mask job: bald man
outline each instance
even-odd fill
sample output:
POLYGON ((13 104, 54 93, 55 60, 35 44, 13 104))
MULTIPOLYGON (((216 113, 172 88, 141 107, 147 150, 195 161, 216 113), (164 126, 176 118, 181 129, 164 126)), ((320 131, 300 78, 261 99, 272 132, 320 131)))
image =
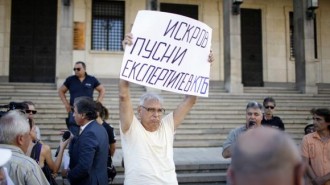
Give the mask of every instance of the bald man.
POLYGON ((228 177, 232 185, 304 185, 303 175, 305 171, 305 168, 297 146, 291 138, 285 133, 273 128, 263 127, 259 127, 254 129, 250 129, 239 137, 238 141, 234 144, 233 149, 231 165, 228 170, 228 177))

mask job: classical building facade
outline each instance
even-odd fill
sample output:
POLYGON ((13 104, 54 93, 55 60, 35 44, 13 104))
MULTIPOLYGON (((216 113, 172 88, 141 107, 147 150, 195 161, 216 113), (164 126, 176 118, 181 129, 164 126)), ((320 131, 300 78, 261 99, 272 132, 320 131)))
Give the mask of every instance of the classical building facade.
POLYGON ((242 92, 244 86, 290 86, 295 87, 305 93, 317 93, 319 86, 326 86, 330 84, 330 37, 330 0, 318 0, 316 5, 310 4, 311 0, 244 0, 241 4, 228 0, 93 0, 0 0, 0 82, 31 82, 54 83, 61 85, 67 76, 73 74, 72 68, 75 62, 80 60, 86 62, 88 73, 100 78, 118 78, 123 55, 121 41, 125 33, 129 32, 138 11, 146 9, 176 13, 196 19, 205 23, 213 29, 212 40, 212 49, 216 60, 211 68, 210 80, 222 82, 228 91, 234 93, 242 92))

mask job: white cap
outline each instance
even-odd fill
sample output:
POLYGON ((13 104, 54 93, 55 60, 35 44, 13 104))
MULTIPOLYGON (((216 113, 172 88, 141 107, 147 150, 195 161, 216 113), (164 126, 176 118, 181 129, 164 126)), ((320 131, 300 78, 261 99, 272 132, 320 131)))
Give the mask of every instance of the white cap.
POLYGON ((0 167, 4 166, 10 159, 12 155, 12 151, 8 149, 6 149, 0 148, 0 167))

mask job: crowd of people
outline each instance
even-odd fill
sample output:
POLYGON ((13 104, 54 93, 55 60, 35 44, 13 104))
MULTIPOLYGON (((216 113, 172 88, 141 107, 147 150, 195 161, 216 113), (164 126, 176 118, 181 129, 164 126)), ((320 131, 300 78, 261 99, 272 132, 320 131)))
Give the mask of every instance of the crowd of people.
POLYGON ((242 126, 231 130, 223 144, 222 156, 225 158, 231 158, 231 164, 228 170, 228 175, 227 184, 234 185, 256 185, 260 184, 275 185, 287 184, 298 185, 330 185, 330 110, 327 108, 315 108, 310 111, 312 118, 312 122, 308 122, 304 129, 305 135, 298 147, 294 142, 284 131, 284 125, 282 121, 279 117, 274 115, 274 110, 276 105, 275 100, 271 97, 266 97, 263 102, 263 105, 254 101, 248 103, 246 109, 246 123, 242 126))
POLYGON ((68 131, 61 132, 62 138, 59 143, 59 146, 54 157, 48 144, 41 141, 41 133, 35 118, 37 112, 35 104, 30 101, 26 101, 19 103, 8 110, 0 119, 0 147, 1 151, 0 158, 4 157, 3 154, 10 153, 8 160, 2 162, 0 170, 0 184, 31 185, 57 185, 56 178, 60 169, 63 178, 67 178, 71 185, 87 185, 96 184, 105 185, 111 183, 114 177, 112 166, 112 158, 115 152, 116 144, 116 139, 114 129, 111 125, 106 122, 109 118, 109 111, 102 103, 105 92, 103 85, 93 76, 87 75, 85 62, 77 61, 74 67, 75 74, 68 77, 58 91, 59 96, 63 103, 68 114, 66 121, 68 131), (97 99, 93 101, 93 93, 96 89, 99 94, 97 99), (68 90, 70 94, 70 101, 67 101, 65 94, 68 90), (66 147, 68 150, 68 158, 64 157, 66 147))
MULTIPOLYGON (((109 117, 109 111, 102 103, 105 93, 105 88, 95 77, 87 75, 85 62, 79 61, 74 64, 74 75, 68 77, 58 91, 59 96, 68 114, 66 121, 69 135, 64 131, 54 158, 50 146, 41 141, 41 133, 34 117, 37 112, 35 104, 30 101, 23 101, 24 108, 20 110, 11 110, 0 118, 0 184, 56 185, 55 179, 60 169, 63 177, 68 179, 70 185, 105 185, 113 182, 114 174, 112 161, 116 148, 116 138, 113 127, 108 123, 109 117), (93 101, 93 93, 95 89, 98 93, 97 99, 93 101), (63 160, 66 147, 68 151, 68 159, 63 160), (66 94, 69 90, 70 102, 66 98, 66 94), (69 164, 61 168, 64 162, 69 164)), ((266 97, 262 104, 255 101, 249 102, 246 107, 245 123, 241 126, 230 131, 226 140, 223 144, 222 157, 232 159, 227 172, 227 184, 238 185, 330 185, 330 111, 326 108, 311 109, 312 121, 304 128, 305 134, 299 148, 290 136, 285 133, 285 126, 281 118, 275 115, 276 101, 271 97, 266 97)), ((197 101, 197 96, 186 95, 173 111, 165 111, 162 97, 155 93, 148 92, 142 95, 135 110, 130 95, 130 83, 125 80, 119 79, 119 127, 125 172, 124 185, 164 184, 173 185, 178 184, 173 155, 174 136, 176 130, 197 101)), ((123 41, 123 45, 132 45, 133 36, 128 33, 123 41)), ((211 51, 205 64, 214 60, 211 51)))

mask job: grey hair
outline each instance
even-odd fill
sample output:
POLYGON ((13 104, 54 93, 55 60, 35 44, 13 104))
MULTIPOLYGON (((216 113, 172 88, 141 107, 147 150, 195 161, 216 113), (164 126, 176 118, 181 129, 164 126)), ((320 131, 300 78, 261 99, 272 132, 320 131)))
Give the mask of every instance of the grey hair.
POLYGON ((79 97, 75 98, 74 102, 74 106, 77 108, 77 112, 80 114, 85 114, 85 117, 89 120, 93 120, 97 118, 96 107, 96 105, 92 98, 84 96, 79 97))
POLYGON ((158 101, 162 106, 163 104, 163 98, 157 94, 149 92, 148 92, 144 94, 140 97, 139 105, 141 105, 139 106, 144 105, 145 102, 149 100, 154 100, 158 101))
POLYGON ((30 129, 29 124, 26 117, 16 110, 11 110, 13 111, 10 111, 0 118, 0 143, 3 144, 10 144, 14 143, 17 136, 22 135, 23 135, 30 132, 30 129))
POLYGON ((250 108, 253 108, 263 110, 263 106, 261 104, 256 101, 252 101, 248 103, 246 107, 246 110, 250 108))

